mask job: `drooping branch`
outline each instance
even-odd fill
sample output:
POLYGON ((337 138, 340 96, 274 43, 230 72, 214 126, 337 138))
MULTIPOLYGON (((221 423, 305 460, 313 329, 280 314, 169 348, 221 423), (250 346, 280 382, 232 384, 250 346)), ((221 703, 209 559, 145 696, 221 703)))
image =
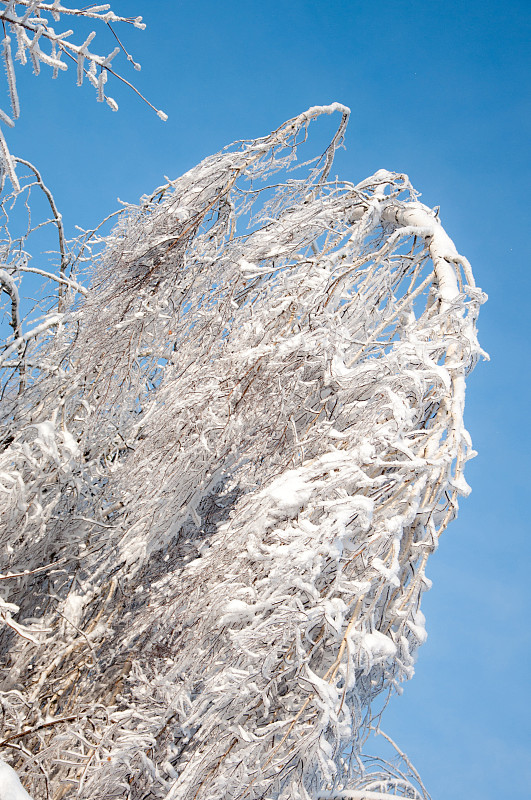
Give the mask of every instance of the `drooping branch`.
MULTIPOLYGON (((148 795, 165 800, 360 798, 428 798, 413 768, 364 761, 363 747, 379 705, 413 672, 416 652, 426 637, 420 603, 427 587, 426 566, 467 487, 462 468, 473 453, 463 420, 464 379, 480 354, 474 325, 483 296, 435 213, 420 203, 406 176, 381 170, 360 183, 329 181, 333 154, 342 141, 348 109, 336 104, 314 107, 260 139, 235 143, 124 210, 93 273, 86 295, 68 300, 53 336, 43 329, 32 337, 31 367, 22 392, 6 388, 5 423, 9 433, 0 457, 0 498, 3 514, 0 544, 9 555, 4 572, 20 574, 18 586, 6 580, 17 621, 38 645, 7 631, 0 647, 14 677, 3 691, 7 738, 28 731, 23 740, 45 767, 53 759, 52 794, 56 800, 67 784, 82 798, 148 795), (292 172, 301 149, 310 146, 308 123, 337 111, 343 119, 329 146, 292 172), (58 573, 33 569, 62 560, 58 573), (49 718, 59 722, 48 729, 40 727, 49 718)), ((29 786, 37 797, 43 777, 28 764, 29 786)))
POLYGON ((62 314, 56 313, 49 316, 43 321, 23 334, 18 336, 3 352, 0 356, 0 367, 5 363, 10 356, 26 343, 38 337, 43 333, 47 331, 52 327, 59 325, 62 319, 62 314))
POLYGON ((20 308, 20 302, 18 288, 11 275, 4 269, 0 269, 0 283, 3 291, 9 295, 11 302, 11 317, 10 324, 13 330, 14 337, 17 339, 21 336, 21 328, 19 308, 20 308))
MULTIPOLYGON (((62 216, 59 212, 52 193, 45 184, 39 171, 33 164, 25 159, 18 157, 14 157, 15 163, 19 163, 29 168, 35 177, 38 185, 48 201, 57 228, 59 241, 60 263, 59 277, 60 281, 64 281, 68 264, 68 258, 66 250, 65 236, 62 216)), ((61 303, 63 295, 61 286, 59 295, 61 303)), ((60 312, 63 309, 59 308, 60 312)))

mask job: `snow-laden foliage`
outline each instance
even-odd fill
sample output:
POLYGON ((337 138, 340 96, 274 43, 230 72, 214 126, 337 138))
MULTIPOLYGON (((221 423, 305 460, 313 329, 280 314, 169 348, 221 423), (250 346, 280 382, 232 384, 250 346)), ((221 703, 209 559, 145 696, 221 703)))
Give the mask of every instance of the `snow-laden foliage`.
MULTIPOLYGON (((12 127, 20 115, 20 102, 17 87, 15 62, 20 66, 31 65, 35 74, 39 76, 42 66, 51 70, 54 79, 73 62, 77 75, 77 85, 82 86, 85 77, 96 90, 98 102, 106 102, 113 111, 119 108, 116 100, 106 94, 105 88, 109 73, 130 87, 155 110, 161 119, 167 120, 166 114, 152 106, 129 81, 114 69, 114 60, 122 51, 136 71, 141 68, 125 48, 112 26, 116 23, 125 23, 142 30, 146 27, 141 17, 127 17, 116 15, 109 4, 92 3, 82 8, 63 5, 59 0, 47 3, 40 0, 0 0, 0 18, 3 28, 3 33, 1 57, 5 68, 11 109, 11 116, 0 107, 0 122, 12 127), (96 31, 82 32, 63 28, 65 21, 78 26, 87 20, 105 25, 111 33, 115 47, 106 56, 91 52, 90 47, 96 35, 96 31)), ((9 151, 0 125, 0 162, 2 178, 7 174, 16 190, 20 188, 13 158, 9 151)))
POLYGON ((334 153, 342 141, 349 109, 336 105, 312 108, 261 139, 235 143, 123 212, 83 294, 71 274, 57 303, 27 336, 13 333, 3 352, 3 448, 0 458, 2 598, 3 738, 0 743, 36 798, 226 800, 337 797, 427 796, 412 770, 366 765, 363 744, 389 693, 412 675, 416 651, 426 636, 420 605, 427 561, 457 509, 457 495, 468 493, 462 466, 473 453, 463 422, 465 376, 480 355, 474 324, 483 296, 434 212, 420 203, 406 176, 382 170, 358 184, 329 179, 334 153), (291 172, 311 120, 334 111, 342 115, 340 127, 322 157, 291 172))

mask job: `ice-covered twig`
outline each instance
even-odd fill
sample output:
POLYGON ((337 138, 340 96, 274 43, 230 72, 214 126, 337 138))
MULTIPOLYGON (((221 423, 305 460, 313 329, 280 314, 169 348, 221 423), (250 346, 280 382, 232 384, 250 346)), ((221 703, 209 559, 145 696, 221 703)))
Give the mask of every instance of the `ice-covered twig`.
MULTIPOLYGON (((111 23, 124 23, 139 29, 146 28, 141 17, 127 17, 114 14, 109 4, 80 8, 70 8, 58 3, 46 3, 39 0, 0 0, 0 20, 4 26, 3 55, 11 102, 12 120, 5 112, 0 110, 0 120, 11 127, 20 115, 20 105, 17 88, 15 66, 12 54, 10 32, 17 42, 16 60, 23 66, 30 60, 37 75, 40 71, 41 64, 50 67, 54 78, 62 71, 67 71, 67 65, 62 59, 63 54, 77 63, 77 84, 81 85, 85 76, 96 89, 99 101, 106 101, 113 111, 119 109, 116 101, 104 93, 104 86, 108 73, 129 87, 165 121, 166 114, 158 109, 129 81, 119 72, 112 68, 111 63, 122 50, 135 69, 141 68, 132 58, 116 35, 111 23), (106 57, 89 51, 90 45, 96 35, 94 30, 79 44, 72 42, 73 30, 56 32, 55 24, 62 21, 63 15, 77 20, 90 19, 106 25, 119 44, 106 57)), ((0 128, 0 154, 7 174, 15 190, 21 189, 13 165, 18 159, 12 157, 0 128)))

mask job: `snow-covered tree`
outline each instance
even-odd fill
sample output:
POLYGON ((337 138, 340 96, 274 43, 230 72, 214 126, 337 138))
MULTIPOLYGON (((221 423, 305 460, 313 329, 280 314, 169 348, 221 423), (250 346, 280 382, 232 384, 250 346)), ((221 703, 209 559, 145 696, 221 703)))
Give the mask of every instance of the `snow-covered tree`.
POLYGON ((1 561, 2 754, 11 761, 34 798, 209 800, 428 797, 406 757, 397 765, 364 760, 363 746, 390 694, 412 675, 416 650, 426 637, 420 605, 428 559, 457 510, 457 496, 468 492, 462 469, 473 453, 463 422, 465 378, 480 354, 474 325, 483 296, 434 211, 422 204, 406 176, 382 170, 358 184, 331 178, 334 155, 343 140, 349 110, 337 104, 309 109, 260 139, 235 143, 121 212, 99 255, 90 248, 97 235, 90 231, 64 250, 54 297, 26 330, 20 323, 21 267, 14 261, 1 273, 11 331, 0 356, 2 447, 0 455, 1 561), (342 121, 322 157, 298 165, 314 119, 338 112, 342 121))

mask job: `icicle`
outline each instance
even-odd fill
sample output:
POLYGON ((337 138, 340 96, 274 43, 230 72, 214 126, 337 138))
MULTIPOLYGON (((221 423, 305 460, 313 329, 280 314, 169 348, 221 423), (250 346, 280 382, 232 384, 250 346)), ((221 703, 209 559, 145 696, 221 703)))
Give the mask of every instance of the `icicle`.
POLYGON ((3 41, 4 57, 8 82, 12 109, 14 118, 18 120, 20 113, 19 99, 17 93, 15 72, 12 58, 11 47, 11 40, 9 36, 6 36, 3 41))
POLYGON ((77 58, 77 86, 82 86, 83 82, 84 72, 84 65, 85 57, 83 53, 79 51, 77 58))
POLYGON ((20 191, 20 185, 16 175, 14 162, 7 146, 2 130, 0 129, 0 155, 6 172, 11 182, 13 187, 16 192, 20 191))
POLYGON ((26 52, 26 48, 28 45, 27 37, 24 30, 18 26, 15 26, 15 34, 16 32, 18 46, 17 51, 16 58, 22 65, 26 65, 27 61, 26 52))
POLYGON ((40 56, 41 54, 38 42, 43 32, 43 28, 39 27, 34 34, 33 38, 29 47, 30 55, 33 64, 35 76, 40 74, 40 56))
POLYGON ((98 96, 97 98, 98 102, 105 102, 104 86, 107 81, 107 76, 108 74, 106 69, 102 69, 98 78, 98 96))

